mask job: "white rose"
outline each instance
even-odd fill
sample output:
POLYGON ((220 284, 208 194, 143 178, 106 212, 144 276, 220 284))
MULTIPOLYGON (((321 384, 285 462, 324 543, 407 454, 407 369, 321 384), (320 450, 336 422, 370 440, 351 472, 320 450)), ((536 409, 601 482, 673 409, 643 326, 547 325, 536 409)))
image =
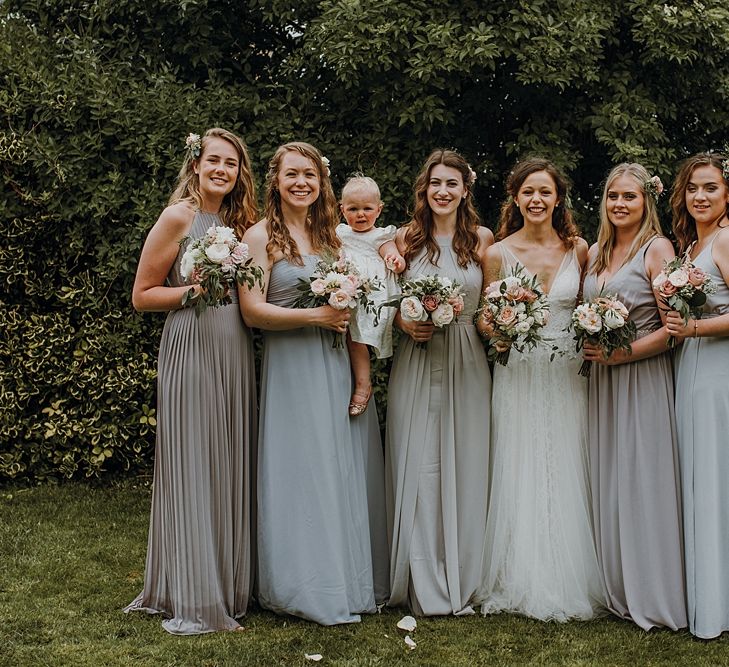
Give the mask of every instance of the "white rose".
POLYGON ((407 321, 427 321, 428 315, 419 299, 411 296, 403 299, 400 304, 400 312, 403 319, 407 321))
POLYGON ((544 311, 540 310, 533 310, 533 317, 534 321, 537 325, 542 326, 546 323, 546 315, 544 311))
POLYGON ((440 279, 441 283, 444 287, 448 288, 452 287, 453 283, 453 282, 450 278, 446 276, 441 276, 440 279))
POLYGON ((448 303, 441 303, 431 314, 431 318, 434 325, 438 327, 442 327, 450 323, 454 317, 454 311, 452 305, 448 303))
POLYGON ((230 250, 226 244, 222 243, 213 243, 205 249, 205 253, 211 261, 219 264, 224 259, 230 255, 230 250))
POLYGON ((683 269, 678 269, 669 274, 668 279, 675 287, 680 288, 684 286, 688 283, 688 272, 683 269))
POLYGON ((195 261, 193 251, 189 248, 183 255, 181 260, 180 271, 182 276, 186 281, 190 276, 195 266, 195 261))
POLYGON ((355 304, 350 304, 351 300, 350 296, 342 290, 338 290, 331 293, 329 297, 328 303, 334 308, 338 310, 343 310, 351 307, 355 304))
POLYGON ((527 320, 521 321, 516 324, 514 328, 516 332, 521 334, 525 334, 529 331, 531 327, 531 323, 527 320))
POLYGON ((518 277, 512 276, 508 276, 503 279, 502 283, 505 283, 507 289, 519 286, 521 285, 521 281, 518 277))
POLYGON ((583 304, 577 308, 577 321, 580 327, 589 333, 594 334, 599 332, 602 328, 602 319, 598 313, 585 304, 583 304))
POLYGON ((612 330, 621 327, 625 324, 625 320, 622 315, 615 310, 609 309, 603 314, 603 320, 607 328, 612 330))
POLYGON ((234 230, 232 228, 224 226, 217 226, 214 231, 215 243, 228 243, 235 244, 237 240, 234 230))

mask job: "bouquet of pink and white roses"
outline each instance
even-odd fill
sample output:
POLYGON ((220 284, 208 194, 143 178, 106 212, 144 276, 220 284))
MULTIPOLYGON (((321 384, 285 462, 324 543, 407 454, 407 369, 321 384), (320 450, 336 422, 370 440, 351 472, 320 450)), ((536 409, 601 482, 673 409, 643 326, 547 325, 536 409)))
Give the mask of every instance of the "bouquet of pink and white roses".
MULTIPOLYGON (((382 305, 384 306, 398 306, 402 320, 422 322, 431 320, 434 326, 442 328, 448 325, 463 311, 464 303, 460 284, 445 276, 427 275, 403 281, 401 285, 401 294, 395 299, 382 305)), ((417 347, 426 347, 426 343, 417 343, 417 347)))
MULTIPOLYGON (((682 257, 677 257, 670 261, 665 263, 664 268, 652 283, 662 298, 666 310, 674 310, 680 313, 683 318, 685 326, 690 318, 700 319, 708 295, 716 292, 718 286, 704 271, 693 264, 687 253, 682 257)), ((675 344, 674 336, 669 336, 667 343, 670 348, 675 344)))
MULTIPOLYGON (((381 288, 378 280, 363 278, 354 264, 343 253, 338 256, 325 254, 317 263, 314 271, 309 279, 300 278, 297 288, 301 293, 293 306, 303 308, 312 308, 324 305, 329 305, 338 310, 352 309, 359 306, 369 312, 374 312, 374 304, 369 294, 381 288)), ((334 331, 333 348, 342 348, 344 343, 344 335, 334 331)))
MULTIPOLYGON (((575 331, 576 351, 579 352, 587 341, 602 348, 606 359, 616 350, 621 349, 631 353, 631 344, 636 336, 636 325, 629 318, 629 312, 623 303, 617 299, 615 295, 599 295, 592 300, 583 303, 576 307, 572 314, 570 328, 575 331)), ((579 370, 579 374, 585 377, 590 377, 592 361, 584 360, 579 370)))
POLYGON ((547 298, 543 293, 536 277, 529 278, 523 274, 523 267, 517 265, 511 275, 491 283, 487 286, 482 298, 482 303, 476 315, 481 325, 482 333, 490 339, 488 357, 502 365, 507 365, 512 347, 520 353, 548 340, 541 336, 541 329, 548 322, 549 310, 547 298))
MULTIPOLYGON (((211 226, 204 236, 189 243, 181 259, 180 271, 184 281, 201 284, 202 291, 195 301, 195 311, 198 316, 208 307, 216 307, 231 304, 230 290, 235 284, 253 286, 254 282, 262 285, 263 272, 260 267, 254 265, 248 255, 248 245, 239 241, 233 229, 226 226, 211 226)), ((191 287, 182 298, 182 305, 195 298, 195 290, 191 287)), ((180 242, 180 246, 186 244, 190 239, 186 236, 180 242)))

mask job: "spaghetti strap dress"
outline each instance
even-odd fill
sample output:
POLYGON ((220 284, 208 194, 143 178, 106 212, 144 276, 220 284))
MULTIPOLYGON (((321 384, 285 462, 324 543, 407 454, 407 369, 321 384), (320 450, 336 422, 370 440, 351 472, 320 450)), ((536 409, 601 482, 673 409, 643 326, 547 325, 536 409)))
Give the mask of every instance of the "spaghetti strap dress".
MULTIPOLYGON (((609 609, 618 616, 632 620, 643 629, 660 626, 676 629, 686 627, 686 599, 684 581, 681 500, 674 401, 673 371, 670 354, 664 353, 646 359, 612 366, 593 363, 589 386, 589 430, 592 498, 596 545, 606 588, 609 609)), ((624 303, 637 329, 638 338, 649 334, 662 326, 651 282, 645 268, 645 256, 653 237, 605 283, 604 290, 624 303)), ((585 299, 589 300, 601 293, 596 276, 589 269, 583 287, 585 299)))
MULTIPOLYGON (((678 351, 676 370, 676 414, 683 497, 688 622, 690 632, 699 638, 710 639, 729 629, 729 455, 729 336, 686 338, 678 351)), ((729 314, 729 288, 711 255, 716 236, 696 258, 693 263, 712 277, 718 287, 716 293, 708 296, 703 317, 708 318, 729 314)))

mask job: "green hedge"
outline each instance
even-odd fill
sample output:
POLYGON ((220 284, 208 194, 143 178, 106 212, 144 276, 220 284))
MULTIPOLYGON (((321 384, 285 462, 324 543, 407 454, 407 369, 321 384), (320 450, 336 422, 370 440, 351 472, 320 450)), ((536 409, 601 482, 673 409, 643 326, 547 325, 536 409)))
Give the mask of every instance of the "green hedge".
MULTIPOLYGON (((594 229, 594 203, 601 179, 613 161, 638 158, 667 179, 681 154, 723 143, 729 122, 725 101, 729 85, 729 12, 721 0, 663 5, 644 0, 559 2, 462 2, 328 0, 287 3, 277 0, 6 0, 0 4, 0 168, 2 172, 0 254, 0 478, 32 481, 144 471, 151 465, 155 419, 155 361, 163 315, 137 315, 130 306, 130 292, 141 244, 168 196, 180 163, 185 134, 214 126, 228 127, 247 139, 260 184, 267 161, 277 145, 292 138, 312 141, 330 158, 337 187, 351 171, 363 169, 382 184, 386 224, 406 220, 411 182, 425 155, 437 144, 463 150, 479 174, 475 195, 484 216, 492 223, 509 165, 523 152, 547 152, 574 176, 577 211, 589 237, 594 229)), ((387 365, 377 364, 377 395, 383 405, 387 365)))

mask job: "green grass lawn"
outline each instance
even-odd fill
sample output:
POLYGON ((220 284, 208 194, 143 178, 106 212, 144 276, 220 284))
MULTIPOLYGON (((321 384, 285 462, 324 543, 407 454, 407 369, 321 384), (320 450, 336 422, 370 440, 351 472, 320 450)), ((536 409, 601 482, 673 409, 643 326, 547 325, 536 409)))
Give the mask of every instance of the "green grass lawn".
POLYGON ((729 638, 706 642, 694 639, 686 632, 653 631, 647 634, 629 623, 606 617, 589 623, 548 624, 512 616, 419 619, 414 637, 418 648, 409 651, 395 625, 406 611, 392 610, 364 618, 361 624, 328 628, 252 608, 245 623, 247 632, 185 637, 173 637, 162 630, 159 618, 138 614, 125 616, 120 609, 135 597, 142 585, 150 493, 144 486, 128 483, 108 489, 76 484, 0 490, 0 665, 157 665, 315 665, 304 658, 305 653, 324 655, 319 665, 353 666, 546 664, 589 665, 729 664, 729 638))

